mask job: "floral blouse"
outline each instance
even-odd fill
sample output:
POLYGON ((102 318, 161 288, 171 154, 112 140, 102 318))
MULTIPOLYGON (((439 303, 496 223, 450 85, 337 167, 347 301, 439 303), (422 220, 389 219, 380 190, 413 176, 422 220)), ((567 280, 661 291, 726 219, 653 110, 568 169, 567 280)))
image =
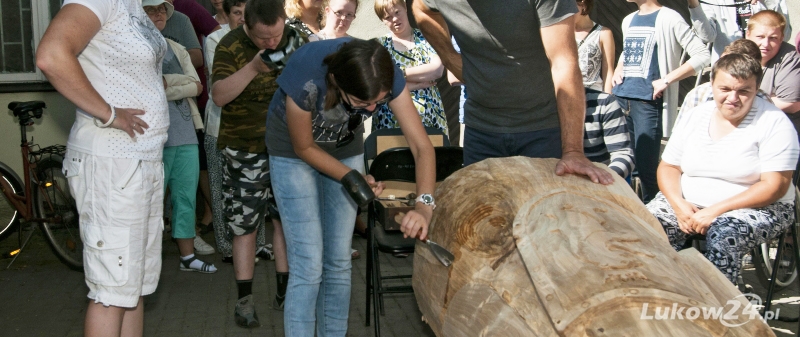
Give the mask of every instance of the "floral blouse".
MULTIPOLYGON (((426 127, 438 128, 448 135, 447 123, 440 94, 436 86, 432 86, 425 88, 411 91, 412 100, 422 120, 422 124, 426 127)), ((390 53, 396 65, 402 69, 430 63, 432 56, 436 56, 435 50, 423 36, 420 30, 414 29, 413 33, 415 46, 409 50, 401 52, 394 48, 391 34, 378 38, 378 40, 390 53)), ((377 110, 373 116, 372 126, 373 130, 388 128, 398 128, 399 124, 388 105, 383 105, 377 110)))
POLYGON ((579 65, 583 78, 583 82, 585 87, 601 91, 603 91, 603 78, 601 77, 602 61, 603 56, 600 48, 599 41, 600 34, 603 27, 597 24, 582 41, 575 40, 578 44, 579 65))

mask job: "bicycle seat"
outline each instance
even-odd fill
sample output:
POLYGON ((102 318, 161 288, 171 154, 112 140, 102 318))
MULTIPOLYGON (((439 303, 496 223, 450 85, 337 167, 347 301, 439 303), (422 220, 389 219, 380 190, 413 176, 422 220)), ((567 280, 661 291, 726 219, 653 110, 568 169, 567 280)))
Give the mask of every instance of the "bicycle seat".
POLYGON ((13 111, 15 116, 19 116, 22 114, 32 111, 41 110, 42 108, 46 108, 46 104, 42 101, 38 101, 16 102, 17 101, 8 103, 8 109, 13 111))

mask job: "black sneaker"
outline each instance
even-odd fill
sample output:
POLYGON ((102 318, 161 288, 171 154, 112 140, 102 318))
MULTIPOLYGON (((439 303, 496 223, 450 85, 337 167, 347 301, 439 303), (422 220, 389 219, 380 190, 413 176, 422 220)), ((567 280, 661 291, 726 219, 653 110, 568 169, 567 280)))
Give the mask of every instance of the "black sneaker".
POLYGON ((235 311, 235 321, 238 326, 245 328, 254 328, 260 326, 255 310, 254 305, 251 294, 244 297, 238 300, 236 304, 235 311))

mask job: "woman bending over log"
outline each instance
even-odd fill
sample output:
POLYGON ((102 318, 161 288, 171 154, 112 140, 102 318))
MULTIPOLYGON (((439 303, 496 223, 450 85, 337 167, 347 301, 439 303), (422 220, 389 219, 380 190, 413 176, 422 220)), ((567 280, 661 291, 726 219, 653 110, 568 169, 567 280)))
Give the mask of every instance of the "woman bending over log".
MULTIPOLYGON (((388 52, 374 40, 366 41, 348 38, 340 38, 307 44, 294 53, 277 81, 279 87, 271 103, 267 120, 266 140, 274 191, 284 228, 290 271, 285 308, 284 325, 287 336, 314 336, 315 325, 320 336, 346 336, 351 284, 351 260, 350 251, 357 204, 343 187, 360 186, 379 195, 385 186, 370 176, 363 176, 363 120, 371 116, 378 106, 388 104, 395 113, 416 161, 417 194, 433 194, 435 179, 435 164, 434 151, 412 102, 401 71, 394 65, 388 52)), ((434 206, 417 203, 416 209, 408 212, 402 221, 402 231, 411 237, 419 233, 425 238, 434 206)))

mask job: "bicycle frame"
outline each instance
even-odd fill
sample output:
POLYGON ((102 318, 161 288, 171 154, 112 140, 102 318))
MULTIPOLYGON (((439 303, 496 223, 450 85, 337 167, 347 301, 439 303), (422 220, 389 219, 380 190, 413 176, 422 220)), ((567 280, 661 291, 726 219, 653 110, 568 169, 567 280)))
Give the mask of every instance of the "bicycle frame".
MULTIPOLYGON (((37 188, 43 189, 37 177, 31 174, 35 170, 37 165, 35 160, 31 160, 30 144, 27 139, 25 125, 20 124, 21 138, 21 149, 23 161, 24 178, 24 195, 22 196, 12 193, 13 189, 5 179, 0 179, 0 186, 4 193, 23 219, 30 222, 60 222, 60 217, 50 218, 34 218, 33 203, 32 184, 36 184, 37 188)), ((52 205, 46 193, 42 194, 46 196, 46 201, 52 208, 52 205)))

